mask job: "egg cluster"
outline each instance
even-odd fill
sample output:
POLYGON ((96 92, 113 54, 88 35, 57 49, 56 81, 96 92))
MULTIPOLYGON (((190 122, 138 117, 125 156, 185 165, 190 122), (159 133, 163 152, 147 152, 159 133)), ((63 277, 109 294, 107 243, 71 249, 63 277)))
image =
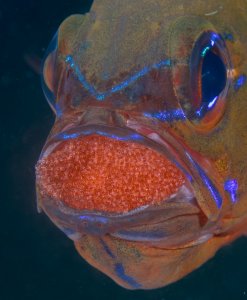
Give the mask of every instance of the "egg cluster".
POLYGON ((173 164, 161 154, 140 144, 129 141, 125 142, 102 136, 96 135, 92 135, 64 141, 52 152, 38 162, 36 169, 38 186, 42 195, 54 198, 61 201, 69 207, 80 210, 93 210, 111 212, 126 212, 139 207, 160 202, 176 192, 185 180, 183 173, 173 164))

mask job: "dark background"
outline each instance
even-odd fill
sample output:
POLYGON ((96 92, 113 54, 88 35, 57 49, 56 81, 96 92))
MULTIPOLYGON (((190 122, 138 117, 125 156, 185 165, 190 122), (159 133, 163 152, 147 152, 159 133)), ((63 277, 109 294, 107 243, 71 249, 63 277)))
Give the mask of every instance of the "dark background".
POLYGON ((71 1, 55 0, 0 0, 0 144, 1 176, 0 205, 0 300, 15 299, 40 299, 44 300, 57 299, 97 299, 162 300, 181 299, 185 300, 224 299, 247 299, 247 240, 243 238, 219 251, 215 258, 182 280, 162 289, 151 291, 127 291, 87 264, 76 252, 71 241, 51 223, 45 215, 37 213, 35 199, 35 180, 34 167, 54 119, 53 115, 43 95, 40 85, 40 78, 26 62, 27 58, 36 61, 33 56, 42 57, 49 42, 61 22, 72 13, 83 13, 89 9, 92 1, 78 0, 71 1))

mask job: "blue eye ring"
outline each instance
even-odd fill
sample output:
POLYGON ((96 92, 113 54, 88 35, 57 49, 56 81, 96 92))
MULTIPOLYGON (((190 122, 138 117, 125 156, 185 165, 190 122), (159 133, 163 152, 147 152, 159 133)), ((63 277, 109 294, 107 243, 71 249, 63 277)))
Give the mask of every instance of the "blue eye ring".
POLYGON ((202 127, 212 125, 216 125, 222 117, 224 111, 226 95, 228 91, 230 83, 230 76, 231 64, 229 55, 223 38, 218 34, 212 31, 206 31, 198 38, 193 47, 190 58, 190 74, 191 104, 190 109, 186 112, 190 120, 195 124, 202 127))

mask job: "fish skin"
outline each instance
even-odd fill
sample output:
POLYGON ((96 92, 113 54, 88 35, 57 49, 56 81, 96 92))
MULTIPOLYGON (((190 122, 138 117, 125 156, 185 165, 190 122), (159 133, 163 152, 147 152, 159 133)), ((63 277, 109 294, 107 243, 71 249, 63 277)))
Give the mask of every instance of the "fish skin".
MULTIPOLYGON (((109 112, 115 111, 118 124, 136 129, 138 124, 151 128, 161 136, 168 132, 191 156, 203 169, 218 189, 223 199, 222 207, 218 209, 210 197, 205 197, 196 190, 203 213, 216 225, 204 232, 210 236, 202 242, 168 249, 160 246, 124 240, 110 234, 99 236, 87 234, 80 234, 79 225, 73 238, 77 250, 89 263, 109 276, 123 287, 130 289, 151 289, 161 287, 178 280, 197 268, 213 256, 218 249, 247 233, 247 121, 246 100, 247 88, 246 83, 236 88, 238 80, 247 73, 247 36, 246 32, 247 22, 247 2, 243 0, 208 1, 174 0, 130 1, 95 0, 89 14, 71 16, 62 23, 58 31, 58 41, 55 67, 51 68, 53 82, 47 85, 53 89, 57 102, 52 104, 57 114, 56 121, 47 142, 46 147, 54 136, 69 126, 88 123, 109 124, 109 112), (191 96, 188 91, 179 89, 182 84, 188 85, 189 57, 195 42, 201 33, 211 29, 223 37, 230 60, 228 77, 229 87, 217 117, 205 125, 191 122, 188 118, 163 122, 144 117, 144 113, 181 109, 180 93, 191 96), (83 87, 74 70, 66 61, 67 56, 72 56, 81 73, 96 91, 108 91, 126 78, 131 74, 165 60, 171 60, 171 67, 150 72, 129 89, 124 89, 117 93, 111 94, 103 101, 99 101, 83 87), (233 202, 229 194, 224 188, 224 182, 235 179, 238 183, 237 200, 233 202)), ((47 204, 47 200, 41 197, 38 190, 39 205, 59 227, 64 227, 47 204)), ((198 183, 198 189, 203 187, 198 183)))

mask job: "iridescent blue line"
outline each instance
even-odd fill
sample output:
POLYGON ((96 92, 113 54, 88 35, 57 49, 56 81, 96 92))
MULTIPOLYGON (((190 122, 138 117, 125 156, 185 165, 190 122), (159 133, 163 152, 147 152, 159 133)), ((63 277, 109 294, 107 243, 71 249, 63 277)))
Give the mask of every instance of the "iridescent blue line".
POLYGON ((238 183, 236 179, 232 179, 230 180, 226 180, 224 184, 224 187, 225 191, 229 193, 231 198, 231 200, 234 204, 237 200, 238 183))
MULTIPOLYGON (((122 264, 120 263, 115 263, 114 267, 116 275, 131 286, 132 287, 137 288, 141 288, 141 284, 140 284, 133 278, 125 273, 125 270, 122 264)), ((99 240, 101 244, 102 245, 104 250, 111 258, 115 260, 116 258, 116 257, 112 252, 108 246, 105 242, 105 241, 100 238, 99 240)))
POLYGON ((234 84, 234 88, 236 92, 237 91, 245 84, 247 80, 247 76, 244 74, 240 76, 239 76, 234 84))
POLYGON ((117 276, 121 278, 121 279, 127 283, 132 287, 137 288, 141 288, 141 284, 136 281, 135 279, 130 276, 126 274, 125 275, 125 271, 123 265, 120 263, 116 263, 115 266, 115 272, 117 276))
POLYGON ((102 136, 113 138, 117 140, 123 141, 134 140, 141 140, 144 138, 138 134, 131 134, 127 136, 120 136, 97 130, 86 130, 81 133, 74 133, 70 134, 62 133, 57 136, 59 138, 66 140, 77 138, 80 136, 85 135, 98 134, 102 136))
POLYGON ((222 204, 222 198, 219 192, 216 188, 212 181, 211 181, 207 175, 202 169, 192 158, 187 152, 186 154, 187 156, 191 162, 198 172, 202 180, 207 188, 211 194, 214 200, 215 201, 218 208, 221 208, 222 204))
POLYGON ((78 66, 71 55, 67 55, 65 61, 74 71, 78 79, 87 91, 98 100, 101 101, 112 94, 120 91, 124 89, 137 80, 148 73, 153 69, 158 69, 164 67, 170 67, 171 63, 170 59, 163 60, 150 66, 147 66, 142 69, 119 84, 118 84, 114 86, 109 90, 105 92, 99 92, 89 83, 88 82, 85 77, 81 72, 78 66))
POLYGON ((78 217, 80 218, 78 219, 88 222, 93 222, 93 223, 97 222, 102 224, 106 224, 108 223, 108 219, 104 217, 98 216, 93 216, 83 215, 78 217))
POLYGON ((63 114, 59 104, 57 103, 54 104, 54 105, 57 117, 61 117, 62 115, 63 114))
POLYGON ((115 259, 116 258, 114 254, 112 252, 109 247, 105 242, 105 241, 100 238, 100 240, 99 238, 100 242, 103 247, 105 251, 111 258, 115 259))
POLYGON ((165 122, 169 122, 181 120, 185 120, 186 118, 186 117, 182 109, 174 109, 170 110, 164 111, 149 113, 144 113, 144 116, 158 119, 159 120, 165 122))

